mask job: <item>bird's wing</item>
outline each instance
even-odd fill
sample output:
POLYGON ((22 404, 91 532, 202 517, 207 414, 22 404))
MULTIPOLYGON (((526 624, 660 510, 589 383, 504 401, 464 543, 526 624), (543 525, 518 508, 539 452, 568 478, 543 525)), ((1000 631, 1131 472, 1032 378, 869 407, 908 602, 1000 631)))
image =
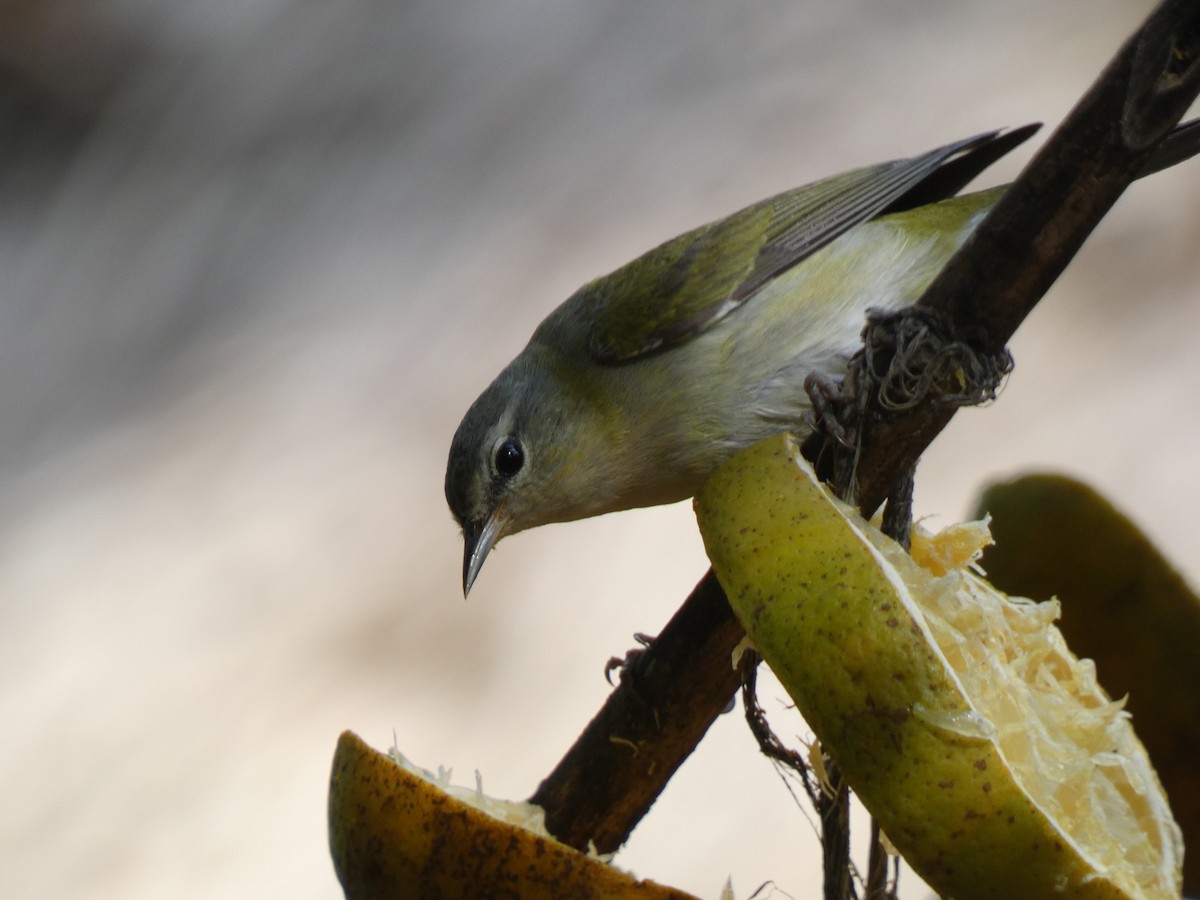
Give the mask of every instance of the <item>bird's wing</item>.
POLYGON ((950 196, 986 166, 1033 133, 1034 126, 1003 134, 994 131, 946 145, 923 155, 850 171, 773 197, 746 208, 721 221, 687 232, 580 290, 575 300, 586 308, 586 317, 591 323, 590 352, 600 362, 617 363, 684 341, 715 323, 756 293, 762 286, 857 225, 889 210, 904 208, 903 198, 919 189, 923 203, 950 196), (948 178, 938 179, 938 172, 948 170, 948 178))

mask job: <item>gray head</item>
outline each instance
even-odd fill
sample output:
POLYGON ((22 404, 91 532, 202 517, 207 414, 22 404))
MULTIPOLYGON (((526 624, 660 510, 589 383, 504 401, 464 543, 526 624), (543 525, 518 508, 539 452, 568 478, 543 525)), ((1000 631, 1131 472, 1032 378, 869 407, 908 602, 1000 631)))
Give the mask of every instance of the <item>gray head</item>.
POLYGON ((462 529, 465 543, 463 577, 464 595, 468 593, 489 551, 506 531, 506 498, 525 470, 527 461, 523 431, 518 422, 516 395, 506 369, 474 403, 460 424, 452 441, 445 480, 446 499, 452 513, 462 529))
POLYGON ((444 488, 449 508, 463 530, 464 540, 463 592, 467 594, 492 547, 503 537, 540 524, 577 517, 573 498, 581 487, 571 480, 573 466, 565 464, 578 446, 573 436, 589 416, 581 404, 573 401, 548 361, 549 351, 531 345, 494 380, 467 412, 451 443, 444 488))
POLYGON ((501 373, 468 410, 452 441, 444 486, 448 505, 463 531, 464 540, 463 593, 468 592, 492 547, 503 537, 540 525, 572 520, 634 505, 623 490, 630 466, 624 451, 630 443, 625 418, 608 393, 607 382, 585 354, 564 354, 536 339, 501 373))

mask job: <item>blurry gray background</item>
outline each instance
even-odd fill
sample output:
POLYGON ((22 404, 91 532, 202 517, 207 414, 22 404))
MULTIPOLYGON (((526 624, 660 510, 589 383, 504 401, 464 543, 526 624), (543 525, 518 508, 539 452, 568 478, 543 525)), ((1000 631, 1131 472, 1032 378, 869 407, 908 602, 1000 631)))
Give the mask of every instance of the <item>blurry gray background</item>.
MULTIPOLYGON (((425 0, 313 4, 290 0, 0 0, 0 788, 0 896, 26 897, 338 897, 324 840, 328 764, 339 730, 352 727, 377 748, 397 742, 419 764, 453 766, 464 783, 478 767, 491 794, 528 796, 606 695, 602 663, 666 620, 706 567, 687 504, 536 531, 503 543, 466 603, 460 597, 460 540, 442 501, 443 456, 461 413, 547 312, 577 286, 675 233, 771 193, 838 170, 916 152, 993 127, 1059 120, 1150 6, 1121 0, 839 2, 425 0)), ((1195 583, 1200 563, 1191 517, 1200 497, 1194 388, 1200 381, 1200 162, 1134 187, 1013 343, 1018 368, 997 404, 961 415, 928 455, 918 478, 918 510, 946 523, 963 514, 985 478, 1056 467, 1089 479, 1144 525, 1195 583)), ((618 858, 639 873, 713 898, 729 873, 740 898, 771 878, 783 896, 810 896, 818 880, 812 831, 734 715, 722 718, 618 858)), ((786 738, 806 731, 775 702, 777 727, 786 738)), ((1012 177, 1028 150, 986 176, 1012 177)))

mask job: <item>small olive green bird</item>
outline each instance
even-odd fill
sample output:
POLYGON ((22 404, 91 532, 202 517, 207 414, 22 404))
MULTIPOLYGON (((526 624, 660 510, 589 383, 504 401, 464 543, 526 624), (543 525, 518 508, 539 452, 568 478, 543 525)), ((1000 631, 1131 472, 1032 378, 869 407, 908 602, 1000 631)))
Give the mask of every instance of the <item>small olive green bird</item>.
MULTIPOLYGON (((468 593, 491 549, 502 537, 536 526, 692 497, 709 474, 738 450, 781 430, 806 430, 810 401, 802 384, 813 370, 837 376, 858 346, 867 308, 896 309, 914 303, 1006 188, 955 196, 974 176, 1038 130, 1033 126, 975 136, 912 158, 857 169, 771 197, 664 243, 622 267, 583 286, 539 324, 528 344, 471 406, 452 440, 445 483, 446 499, 465 536, 463 590, 468 593)), ((1155 172, 1200 151, 1200 119, 1176 128, 1141 174, 1155 172)))

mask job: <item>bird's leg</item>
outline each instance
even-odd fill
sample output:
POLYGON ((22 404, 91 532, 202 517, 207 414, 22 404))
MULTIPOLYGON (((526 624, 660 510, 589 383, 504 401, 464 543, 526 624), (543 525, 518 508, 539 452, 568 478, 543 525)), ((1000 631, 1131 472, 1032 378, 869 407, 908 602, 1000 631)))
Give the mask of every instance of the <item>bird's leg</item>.
POLYGON ((854 503, 856 494, 856 472, 860 449, 867 394, 861 390, 852 368, 846 376, 836 376, 817 371, 806 375, 804 386, 812 408, 806 419, 813 433, 803 447, 804 454, 813 464, 819 476, 831 486, 843 501, 854 503))
MULTIPOLYGON (((954 333, 944 315, 917 305, 897 311, 869 310, 863 334, 864 345, 851 359, 842 378, 812 372, 804 382, 813 409, 808 419, 814 433, 804 446, 804 455, 813 462, 819 476, 845 501, 858 505, 858 467, 865 434, 918 406, 951 407, 981 404, 993 399, 1013 365, 1007 350, 994 354, 980 353, 954 333)), ((912 490, 910 470, 890 489, 888 520, 896 535, 906 534, 912 490)))
POLYGON ((849 431, 841 420, 842 408, 845 404, 842 392, 843 378, 814 370, 807 375, 804 382, 804 388, 810 400, 811 409, 805 416, 806 422, 814 432, 821 433, 831 438, 843 447, 851 447, 849 431))

